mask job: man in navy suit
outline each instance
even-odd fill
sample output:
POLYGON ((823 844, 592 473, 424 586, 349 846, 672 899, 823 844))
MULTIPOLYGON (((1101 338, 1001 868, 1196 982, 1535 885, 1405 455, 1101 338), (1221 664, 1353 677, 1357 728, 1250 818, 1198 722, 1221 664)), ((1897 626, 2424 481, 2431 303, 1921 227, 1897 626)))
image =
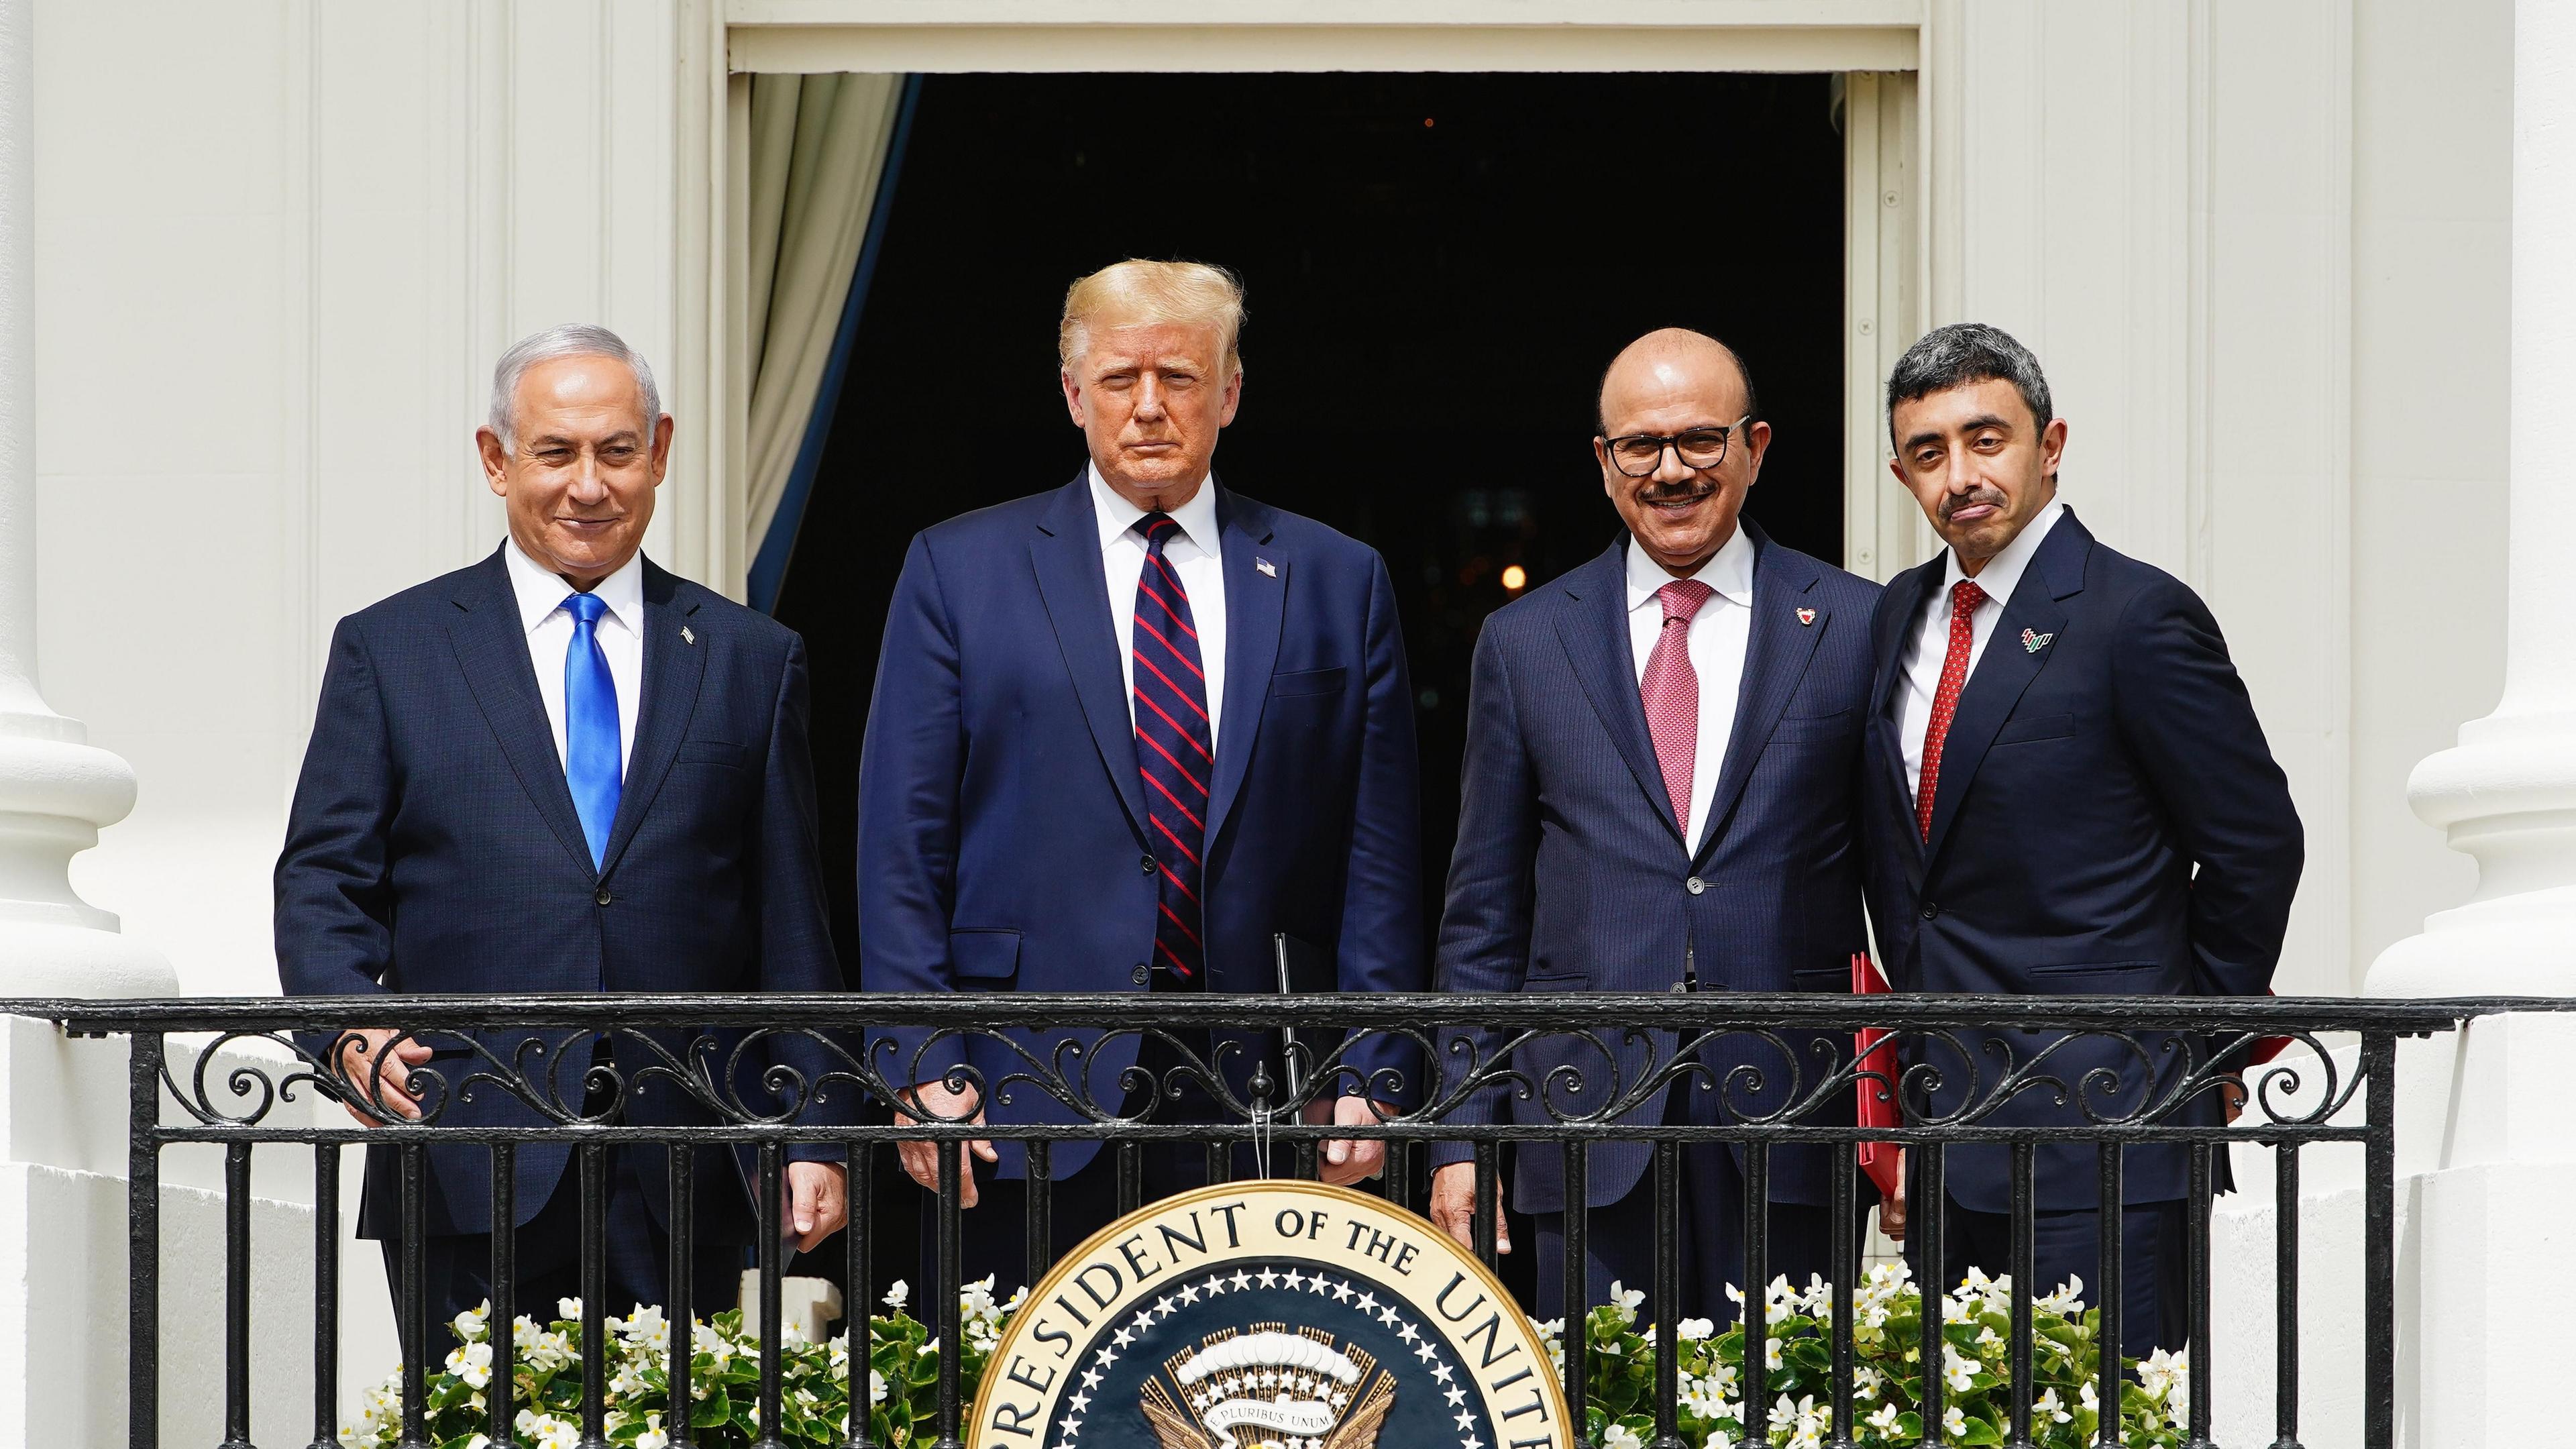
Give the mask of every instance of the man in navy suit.
MULTIPOLYGON (((1474 655, 1459 828, 1438 948, 1439 987, 1450 992, 1848 991, 1851 954, 1867 949, 1854 827, 1874 585, 1772 541, 1739 514, 1772 436, 1734 352, 1703 334, 1669 328, 1638 339, 1611 364, 1602 383, 1596 460, 1627 533, 1598 558, 1490 616, 1474 655)), ((1520 1151, 1511 1199, 1537 1217, 1541 1314, 1564 1315, 1564 1206, 1579 1191, 1589 1208, 1585 1272, 1595 1304, 1613 1282, 1653 1283, 1654 1207, 1647 1145, 1613 1138, 1591 1147, 1587 1183, 1570 1186, 1553 1147, 1520 1151)), ((1696 1044, 1655 1032, 1652 1063, 1693 1052, 1709 1071, 1678 1080, 1623 1120, 1712 1123, 1779 1111, 1796 1079, 1811 1088, 1819 1059, 1800 1036, 1794 1064, 1774 1046, 1725 1035, 1696 1044), (1761 1071, 1759 1091, 1728 1080, 1739 1065, 1761 1071)), ((1744 1266, 1742 1149, 1707 1145, 1683 1153, 1682 1314, 1720 1313, 1744 1266)), ((1829 1161, 1821 1147, 1769 1148, 1768 1269, 1799 1282, 1830 1265, 1829 1161)), ((1559 1066, 1581 1073, 1589 1096, 1557 1100, 1572 1112, 1593 1112, 1611 1074, 1603 1054, 1573 1038, 1551 1038, 1513 1065, 1538 1084, 1559 1066)), ((1474 1170, 1463 1145, 1436 1151, 1432 1218, 1468 1242, 1474 1170)), ((1547 1105, 1490 1092, 1470 1098, 1458 1121, 1551 1120, 1547 1105)), ((1649 1048, 1606 1031, 1623 1091, 1637 1084, 1649 1048)), ((1495 1038, 1469 1033, 1487 1054, 1495 1038)))
MULTIPOLYGON (((1073 284, 1059 327, 1062 390, 1091 462, 1063 487, 949 520, 915 538, 895 588, 860 770, 859 875, 863 991, 1269 993, 1279 990, 1274 934, 1312 965, 1307 989, 1378 992, 1421 989, 1417 768, 1407 670, 1389 577, 1376 552, 1315 522, 1262 505, 1217 483, 1210 459, 1241 398, 1241 290, 1227 272, 1198 264, 1125 261, 1073 284)), ((984 1090, 1027 1066, 996 1040, 890 1030, 871 1035, 871 1063, 931 1117, 982 1120, 984 1090)), ((960 1200, 989 1218, 964 1237, 967 1280, 993 1272, 1006 1292, 1049 1266, 1023 1262, 1024 1155, 1014 1143, 975 1142, 960 1200)), ((1413 1092, 1417 1067, 1395 1042, 1357 1042, 1309 1116, 1357 1124, 1413 1092)), ((1054 1251, 1067 1250, 1111 1218, 1115 1182, 1086 1142, 1052 1148, 1054 1251)), ((1120 1074, 1139 1062, 1162 1074, 1211 1044, 1111 1035, 1074 1061, 1091 1102, 1113 1112, 1126 1103, 1120 1074)), ((1148 1196, 1195 1185, 1206 1157, 1197 1146, 1146 1154, 1148 1196)), ((1351 1181, 1380 1169, 1381 1143, 1335 1140, 1323 1154, 1326 1180, 1351 1181)), ((996 1110, 1019 1122, 1072 1120, 1046 1092, 1021 1085, 996 1110)), ((937 1153, 918 1141, 899 1152, 908 1174, 936 1189, 937 1153)), ((1158 1121, 1209 1115, 1214 1103, 1189 1095, 1156 1107, 1158 1121)), ((1057 1061, 1055 1030, 1022 1034, 1039 1061, 1057 1061)))
MULTIPOLYGON (((294 995, 386 995, 383 1013, 355 1022, 330 1051, 362 1122, 417 1117, 428 1100, 444 1125, 531 1126, 544 1119, 503 1089, 461 1090, 469 1073, 522 1066, 563 1106, 650 1124, 701 1121, 666 1083, 618 1104, 583 1083, 595 1062, 634 1076, 658 1058, 638 1036, 547 1038, 543 1056, 520 1055, 530 1030, 401 1036, 398 993, 827 991, 841 988, 822 905, 808 747, 803 644, 789 629, 653 565, 639 553, 674 434, 645 361, 605 328, 565 325, 512 347, 496 368, 491 417, 476 437, 488 486, 505 501, 510 537, 485 561, 398 594, 339 622, 275 880, 275 938, 284 989, 294 995)), ((422 1202, 429 1316, 446 1320, 488 1297, 494 1211, 490 1152, 460 1144, 430 1148, 422 1202)), ((581 1190, 566 1144, 521 1144, 512 1174, 518 1304, 546 1317, 559 1297, 577 1296, 581 1190)), ((608 1309, 666 1302, 668 1155, 662 1148, 614 1149, 606 1155, 608 1309)), ((706 1149, 695 1158, 693 1298, 701 1313, 728 1306, 755 1220, 733 1154, 706 1149)), ((847 1195, 837 1151, 794 1148, 783 1215, 803 1248, 838 1229, 847 1195)), ((373 1148, 361 1232, 384 1239, 390 1277, 403 1282, 393 1154, 373 1148)), ((796 1041, 756 1051, 742 1081, 779 1062, 815 1079, 833 1060, 820 1044, 796 1041)), ((787 1107, 749 1085, 742 1099, 755 1112, 787 1107)), ((657 1044, 684 1053, 694 1032, 657 1044)))
MULTIPOLYGON (((1912 992, 2246 997, 2265 993, 2280 952, 2303 860, 2302 827, 2214 618, 2187 585, 2098 542, 2056 496, 2068 424, 2056 416, 2038 360, 2006 333, 1976 323, 1927 333, 1898 363, 1887 386, 1894 470, 1950 547, 1890 583, 1872 623, 1876 674, 1867 783, 1872 909, 1893 984, 1912 992)), ((2180 1345, 2187 1151, 2170 1145, 2128 1148, 2123 1167, 2120 1314, 2125 1349, 2180 1345)), ((2087 1301, 2099 1301, 2100 1168, 2092 1144, 2043 1143, 2035 1160, 2037 1287, 2083 1278, 2087 1301)), ((2083 1087, 2096 1113, 2119 1118, 2161 1101, 2207 1049, 2197 1037, 2148 1033, 2137 1049, 2115 1039, 2073 1038, 2058 1045, 2047 1075, 2083 1087)), ((1955 1283, 1971 1264, 1997 1275, 2010 1263, 2010 1151, 1998 1144, 1946 1150, 1944 1218, 1940 1277, 1955 1283)), ((2047 1033, 1990 1032, 1917 1052, 1944 1077, 1933 1110, 1957 1111, 1972 1080, 1992 1086, 2003 1050, 2022 1063, 2057 1040, 2047 1033)), ((2084 1112, 2043 1090, 2020 1094, 1989 1125, 2081 1125, 2084 1112)), ((2222 1106, 2205 1093, 2167 1122, 2216 1124, 2222 1106)), ((1882 1209, 1891 1233, 1903 1235, 1905 1198, 1882 1209)), ((1909 1199, 1926 1192, 1918 1161, 1909 1199)))

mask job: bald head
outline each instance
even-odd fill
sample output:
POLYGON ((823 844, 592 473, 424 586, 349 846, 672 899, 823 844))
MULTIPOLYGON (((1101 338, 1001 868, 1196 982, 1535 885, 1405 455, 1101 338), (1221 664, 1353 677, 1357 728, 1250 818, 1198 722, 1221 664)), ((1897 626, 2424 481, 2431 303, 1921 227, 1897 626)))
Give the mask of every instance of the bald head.
POLYGON ((1597 399, 1597 417, 1603 436, 1615 436, 1630 429, 1613 426, 1615 414, 1631 411, 1650 394, 1670 395, 1685 391, 1722 411, 1727 422, 1748 415, 1760 417, 1751 379, 1740 358, 1723 341, 1694 330, 1672 326, 1643 335, 1621 350, 1605 369, 1597 399))
POLYGON ((1741 507, 1758 474, 1771 433, 1760 420, 1748 374, 1733 351, 1715 338, 1688 329, 1670 328, 1646 334, 1622 350, 1605 371, 1598 399, 1601 434, 1593 443, 1605 490, 1638 548, 1672 576, 1688 578, 1734 536, 1741 507))

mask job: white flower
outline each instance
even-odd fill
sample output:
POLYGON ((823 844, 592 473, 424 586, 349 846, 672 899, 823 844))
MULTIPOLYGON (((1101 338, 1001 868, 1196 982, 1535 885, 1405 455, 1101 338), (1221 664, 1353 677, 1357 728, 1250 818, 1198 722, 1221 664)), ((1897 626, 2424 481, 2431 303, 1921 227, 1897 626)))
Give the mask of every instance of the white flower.
POLYGON ((2034 1416, 2056 1423, 2072 1422, 2073 1415, 2065 1409, 2054 1388, 2050 1386, 2032 1405, 2034 1416))
POLYGON ((1950 1439, 1963 1439, 1966 1431, 1966 1422, 1962 1410, 1954 1405, 1946 1409, 1942 1424, 1944 1437, 1950 1439))
POLYGON ((1702 1449, 1736 1449, 1736 1440, 1722 1429, 1711 1433, 1704 1442, 1702 1449))
MULTIPOLYGON (((1609 1297, 1610 1304, 1615 1307, 1624 1322, 1633 1322, 1645 1299, 1643 1291, 1626 1289, 1622 1283, 1614 1280, 1610 1288, 1609 1297)), ((1604 1449, 1611 1449, 1606 1440, 1604 1449)))
POLYGON ((897 1279, 888 1289, 882 1297, 884 1305, 897 1311, 903 1310, 908 1302, 910 1288, 904 1280, 897 1279))
POLYGON ((578 1298, 567 1297, 558 1299, 558 1319, 579 1322, 582 1315, 582 1304, 578 1298))
POLYGON ((869 1402, 872 1407, 884 1404, 887 1396, 887 1382, 881 1373, 871 1369, 869 1375, 869 1402))
POLYGON ((1854 1397, 1860 1399, 1872 1399, 1877 1397, 1883 1378, 1880 1372, 1866 1365, 1856 1365, 1854 1371, 1854 1397))
POLYGON ((480 1307, 460 1313, 451 1323, 458 1338, 469 1342, 484 1334, 491 1309, 490 1299, 485 1299, 480 1307))
POLYGON ((2165 1400, 2170 1393, 2185 1386, 2188 1369, 2187 1355, 2170 1354, 2161 1347, 2137 1366, 2140 1384, 2151 1398, 2165 1400))
POLYGON ((960 1291, 960 1307, 970 1316, 985 1316, 998 1312, 998 1306, 994 1297, 995 1275, 988 1275, 982 1279, 963 1285, 960 1291))
POLYGON ((1716 1329, 1713 1321, 1706 1318, 1683 1318, 1676 1326, 1677 1341, 1690 1342, 1705 1340, 1715 1335, 1716 1329))
POLYGON ((1982 1363, 1978 1359, 1961 1355, 1955 1347, 1945 1342, 1943 1346, 1944 1362, 1942 1372, 1947 1385, 1952 1392, 1964 1392, 1972 1386, 1972 1377, 1982 1369, 1982 1363))
POLYGON ((1866 1426, 1874 1430, 1883 1438, 1893 1438, 1897 1430, 1899 1409, 1893 1402, 1884 1404, 1864 1421, 1866 1426))
POLYGON ((670 1442, 668 1434, 658 1428, 651 1428, 639 1435, 634 1442, 634 1449, 667 1449, 670 1442))
POLYGON ((2082 1305, 2081 1295, 2084 1286, 2080 1276, 2070 1275, 2068 1280, 2051 1293, 2034 1300, 2033 1306, 2035 1310, 2073 1317, 2080 1313, 2082 1305))
POLYGON ((1643 1441, 1632 1431, 1622 1425, 1612 1424, 1606 1429, 1600 1449, 1643 1449, 1643 1441))
POLYGON ((476 1341, 461 1345, 447 1356, 446 1370, 474 1389, 482 1389, 490 1383, 493 1348, 488 1342, 476 1341))
POLYGON ((2094 1381, 2088 1378, 2080 1385, 2080 1403, 2083 1408, 2099 1417, 2100 1407, 2096 1385, 2094 1381))

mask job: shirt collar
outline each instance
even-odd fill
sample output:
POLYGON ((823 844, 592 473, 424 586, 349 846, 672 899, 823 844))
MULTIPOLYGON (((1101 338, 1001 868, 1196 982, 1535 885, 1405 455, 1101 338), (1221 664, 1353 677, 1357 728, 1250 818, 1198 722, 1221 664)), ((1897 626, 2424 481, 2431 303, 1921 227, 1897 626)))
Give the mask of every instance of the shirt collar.
MULTIPOLYGON (((2066 512, 2062 498, 2053 498, 2022 532, 1986 563, 1975 578, 1988 597, 1999 604, 2008 604, 2019 581, 2044 538, 2066 512)), ((1963 571, 1954 549, 1945 553, 1944 595, 1969 576, 1963 571)))
MULTIPOLYGON (((1705 583, 1728 601, 1750 608, 1757 551, 1746 528, 1740 522, 1728 541, 1687 578, 1705 583)), ((1643 607, 1664 585, 1678 581, 1639 547, 1632 538, 1625 554, 1629 610, 1643 607)))
MULTIPOLYGON (((1087 473, 1102 549, 1106 550, 1147 514, 1109 487, 1095 464, 1088 466, 1087 473)), ((1169 514, 1185 536, 1204 553, 1215 558, 1220 552, 1213 481, 1205 479, 1188 502, 1169 514)))
MULTIPOLYGON (((531 633, 561 606, 575 590, 558 575, 529 558, 513 537, 505 544, 504 554, 525 631, 531 633)), ((604 603, 607 616, 640 637, 643 557, 640 551, 591 590, 604 603)))

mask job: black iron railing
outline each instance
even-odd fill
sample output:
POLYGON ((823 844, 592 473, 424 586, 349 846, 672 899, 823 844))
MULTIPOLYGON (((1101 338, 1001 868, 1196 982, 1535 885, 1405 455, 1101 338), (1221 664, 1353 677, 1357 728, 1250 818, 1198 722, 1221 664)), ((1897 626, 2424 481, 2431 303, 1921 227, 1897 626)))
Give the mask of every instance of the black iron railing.
MULTIPOLYGON (((2298 1445, 2299 1157, 2312 1144, 2360 1143, 2364 1154, 2364 1445, 2393 1445, 2395 1043, 2495 1011, 2563 1009, 2560 1002, 1699 995, 1197 997, 974 994, 942 997, 388 997, 128 1002, 0 1002, 0 1011, 56 1020, 72 1033, 130 1038, 131 1445, 158 1444, 161 1152, 174 1144, 219 1144, 226 1154, 226 1444, 250 1443, 251 1156, 258 1149, 311 1151, 315 1199, 315 1446, 337 1443, 340 1154, 350 1145, 382 1145, 397 1154, 405 1229, 405 1442, 418 1442, 431 1345, 420 1283, 422 1172, 431 1145, 466 1145, 492 1154, 492 1221, 514 1222, 512 1155, 530 1143, 572 1143, 589 1190, 613 1144, 740 1144, 756 1155, 755 1192, 775 1205, 791 1145, 832 1144, 851 1154, 847 1294, 853 1323, 874 1300, 872 1153, 904 1140, 938 1144, 937 1303, 956 1304, 963 1148, 979 1137, 1027 1144, 1030 1264, 1048 1261, 1050 1145, 1078 1140, 1111 1144, 1122 1212, 1140 1206, 1139 1154, 1152 1142, 1204 1143, 1212 1181, 1224 1179, 1242 1145, 1285 1148, 1304 1177, 1328 1138, 1379 1138, 1389 1145, 1383 1193, 1418 1211, 1420 1153, 1443 1141, 1472 1144, 1478 1252, 1493 1261, 1499 1150, 1561 1152, 1572 1183, 1604 1141, 1650 1143, 1657 1224, 1656 1342, 1676 1343, 1678 1152, 1692 1142, 1744 1146, 1747 1333, 1769 1333, 1761 1302, 1768 1153, 1782 1144, 1831 1143, 1834 1222, 1856 1221, 1858 1144, 1897 1141, 1917 1156, 1914 1231, 1939 1242, 1944 1154, 1971 1143, 2009 1148, 2014 1226, 2009 1445, 2031 1443, 2031 1237, 2036 1153, 2044 1143, 2094 1143, 2103 1202, 2121 1202, 2122 1147, 2180 1144, 2201 1190, 2231 1142, 2277 1148, 2278 1446, 2298 1445), (280 1108, 308 1094, 367 1101, 322 1064, 333 1030, 383 1025, 440 1051, 412 1072, 421 1115, 326 1127, 280 1108), (1055 1123, 918 1121, 902 1092, 963 1039, 1008 1066, 991 1080, 959 1067, 948 1080, 1004 1102, 1046 1102, 1055 1123), (1304 1124, 1302 1105, 1349 1089, 1406 1105, 1400 1115, 1359 1127, 1304 1124), (1135 1075, 1095 1070, 1103 1034, 1156 1040, 1164 1078, 1140 1093, 1135 1075), (2206 1105, 2244 1086, 2248 1051, 2263 1037, 2288 1043, 2232 1126, 2206 1105), (1725 1108, 1709 1126, 1664 1122, 1657 1106, 1677 1081, 1718 1094, 1725 1108), (624 1108, 648 1088, 685 1099, 691 1121, 637 1126, 624 1108), (1157 1120, 1163 1090, 1188 1085, 1218 1105, 1214 1122, 1157 1120), (465 1125, 453 1104, 489 1092, 517 1102, 517 1125, 465 1125), (1860 1028, 1890 1032, 1902 1066, 1869 1071, 1848 1048, 1860 1028), (1851 1115, 1855 1089, 1899 1103, 1899 1125, 1860 1127, 1851 1115), (1408 1048, 1411 1071, 1362 1081, 1367 1043, 1408 1048), (167 1036, 203 1033, 193 1070, 173 1071, 167 1036), (2118 1066, 2144 1068, 2153 1093, 2116 1091, 2118 1066), (219 1049, 248 1040, 265 1055, 213 1068, 219 1049), (1517 1113, 1463 1110, 1507 1096, 1517 1113), (613 1039, 607 1057, 564 1048, 613 1039)), ((1851 1444, 1855 1235, 1834 1235, 1833 1445, 1851 1444)), ((778 1423, 781 1256, 773 1233, 759 1235, 761 1424, 778 1423)), ((2102 1213, 2101 1399, 2120 1402, 2119 1212, 2102 1213)), ((690 1153, 672 1152, 670 1322, 689 1323, 690 1153)), ((2210 1196, 2189 1198, 2189 1322, 2195 1347, 2209 1341, 2210 1196)), ((1940 1423, 1942 1313, 1925 1302, 1923 1423, 1940 1423)), ((583 1314, 586 1427, 600 1434, 602 1311, 583 1314)), ((1582 1192, 1572 1192, 1565 1225, 1569 1324, 1584 1306, 1582 1192)), ((2212 1363, 2204 1350, 2190 1358, 2191 1444, 2210 1443, 2212 1363)), ((495 1332, 491 1440, 509 1444, 510 1333, 495 1332)), ((961 1443, 957 1354, 943 1356, 937 1444, 961 1443)), ((585 1190, 581 1282, 600 1284, 604 1207, 585 1190)), ((1678 1445, 1673 1355, 1663 1354, 1654 1398, 1659 1445, 1678 1445)), ((512 1322, 511 1233, 493 1233, 494 1323, 512 1322)), ((1744 1353, 1742 1402, 1763 1403, 1765 1356, 1757 1342, 1744 1353)), ((1583 1424, 1584 1355, 1567 1352, 1564 1376, 1574 1425, 1583 1424)), ((686 1402, 690 1333, 671 1338, 672 1402, 686 1402)), ((867 1394, 853 1391, 848 1443, 868 1443, 867 1394)))

